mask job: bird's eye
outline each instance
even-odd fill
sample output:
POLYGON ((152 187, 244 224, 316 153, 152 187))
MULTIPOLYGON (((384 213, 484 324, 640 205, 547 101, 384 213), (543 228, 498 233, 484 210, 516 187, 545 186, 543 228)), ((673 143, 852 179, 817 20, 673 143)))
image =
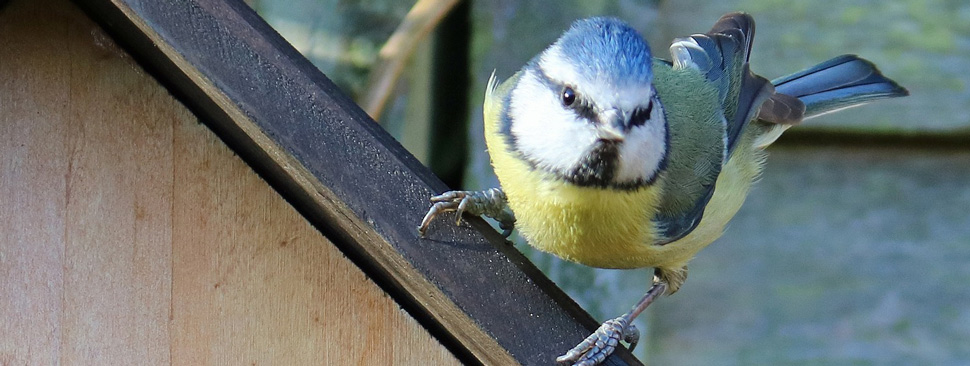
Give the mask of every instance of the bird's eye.
POLYGON ((645 124, 647 120, 649 120, 652 112, 653 104, 651 99, 646 108, 640 108, 636 109, 631 117, 630 124, 631 128, 645 124))
POLYGON ((565 106, 571 106, 575 102, 576 98, 576 94, 574 90, 570 87, 565 87, 561 94, 562 101, 565 106))

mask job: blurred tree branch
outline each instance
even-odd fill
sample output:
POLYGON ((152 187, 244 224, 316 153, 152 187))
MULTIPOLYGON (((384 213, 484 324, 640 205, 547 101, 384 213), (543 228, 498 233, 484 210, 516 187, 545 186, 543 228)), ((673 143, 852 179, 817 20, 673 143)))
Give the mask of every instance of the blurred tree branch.
POLYGON ((391 93, 400 77, 408 60, 419 43, 428 36, 431 32, 460 0, 418 0, 405 17, 402 22, 384 45, 379 52, 377 65, 371 71, 366 92, 361 101, 365 111, 375 120, 379 120, 390 97, 391 93))

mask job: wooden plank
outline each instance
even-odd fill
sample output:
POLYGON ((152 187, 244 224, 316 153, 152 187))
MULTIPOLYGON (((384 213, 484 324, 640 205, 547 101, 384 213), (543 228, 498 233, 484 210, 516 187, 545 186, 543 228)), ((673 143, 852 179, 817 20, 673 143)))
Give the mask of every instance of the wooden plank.
MULTIPOLYGON (((63 40, 65 29, 45 26, 43 22, 33 22, 41 13, 35 8, 9 3, 0 10, 0 95, 0 320, 0 365, 54 365, 58 363, 61 334, 59 324, 62 313, 59 304, 63 291, 63 234, 65 229, 66 179, 64 173, 68 170, 67 129, 62 128, 69 116, 64 108, 47 109, 47 101, 60 106, 68 103, 68 91, 63 88, 52 88, 51 84, 62 85, 71 77, 68 65, 56 59, 69 56, 63 40), (37 38, 16 36, 25 33, 35 34, 37 38), (42 230, 24 230, 24 228, 42 228, 42 230)), ((45 15, 58 19, 56 10, 45 15)))
MULTIPOLYGON (((239 1, 207 0, 160 1, 138 0, 78 0, 81 5, 165 84, 183 99, 226 142, 373 279, 465 362, 545 364, 585 337, 598 324, 479 219, 469 223, 482 232, 452 226, 444 219, 433 225, 428 239, 418 238, 415 228, 428 206, 427 197, 446 188, 243 3, 239 1)), ((623 350, 609 360, 617 365, 636 362, 623 350)))
POLYGON ((0 142, 0 238, 0 365, 324 364, 458 364, 457 360, 208 130, 73 5, 65 0, 21 0, 12 2, 0 16, 0 142))
MULTIPOLYGON (((162 364, 168 361, 168 329, 171 277, 171 129, 155 121, 171 121, 174 102, 159 97, 160 90, 132 65, 131 59, 113 45, 112 41, 70 3, 59 1, 41 1, 33 14, 22 19, 40 23, 49 16, 47 8, 59 9, 59 19, 46 24, 63 30, 64 55, 52 55, 53 61, 68 65, 69 79, 47 81, 48 90, 66 90, 65 118, 56 126, 65 132, 64 146, 69 165, 65 171, 63 251, 63 292, 60 304, 61 362, 68 364, 100 364, 107 360, 128 364, 162 364)), ((56 109, 57 105, 46 101, 44 109, 56 109)), ((35 73, 28 67, 23 73, 35 73)), ((20 34, 29 40, 33 35, 20 34)))
MULTIPOLYGON (((164 164, 166 151, 157 144, 167 142, 164 129, 146 130, 144 125, 129 122, 152 110, 151 95, 165 95, 160 86, 145 90, 137 81, 152 81, 115 48, 109 47, 111 40, 67 1, 15 1, 0 13, 0 60, 0 107, 0 136, 0 176, 0 269, 0 349, 0 364, 103 364, 106 359, 118 364, 166 364, 168 352, 168 273, 170 247, 167 193, 171 193, 171 177, 167 180, 152 172, 164 172, 165 165, 143 166, 138 163, 153 159, 164 164), (146 102, 146 109, 131 107, 146 102), (106 100, 118 100, 106 107, 106 100)), ((176 104, 169 97, 166 106, 176 104)))
POLYGON ((174 125, 173 147, 175 193, 172 204, 174 223, 172 258, 172 365, 303 365, 316 364, 331 365, 352 364, 375 365, 457 365, 459 361, 345 257, 207 129, 184 110, 174 125))

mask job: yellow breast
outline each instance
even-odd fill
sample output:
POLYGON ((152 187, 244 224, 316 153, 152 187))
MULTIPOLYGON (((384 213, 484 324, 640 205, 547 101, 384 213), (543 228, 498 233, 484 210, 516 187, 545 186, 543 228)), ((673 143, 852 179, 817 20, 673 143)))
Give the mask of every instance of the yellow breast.
POLYGON ((655 212, 660 191, 659 187, 648 187, 635 191, 620 191, 580 187, 556 180, 530 168, 522 161, 514 158, 501 144, 493 141, 488 143, 494 166, 510 205, 516 216, 516 227, 532 246, 565 259, 596 267, 611 268, 633 268, 651 266, 656 261, 648 254, 656 231, 649 221, 655 212))

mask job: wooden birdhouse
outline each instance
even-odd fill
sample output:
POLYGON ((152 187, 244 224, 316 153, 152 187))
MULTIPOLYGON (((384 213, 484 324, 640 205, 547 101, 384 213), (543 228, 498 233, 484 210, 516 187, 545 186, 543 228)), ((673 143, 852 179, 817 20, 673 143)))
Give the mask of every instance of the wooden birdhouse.
MULTIPOLYGON (((446 188, 240 0, 13 0, 0 3, 0 365, 297 365, 301 364, 420 365, 455 364, 549 364, 598 325, 480 219, 458 228, 438 221, 427 238, 420 238, 415 228, 428 206, 428 197, 446 188)), ((625 351, 609 359, 612 364, 635 363, 625 351)))

